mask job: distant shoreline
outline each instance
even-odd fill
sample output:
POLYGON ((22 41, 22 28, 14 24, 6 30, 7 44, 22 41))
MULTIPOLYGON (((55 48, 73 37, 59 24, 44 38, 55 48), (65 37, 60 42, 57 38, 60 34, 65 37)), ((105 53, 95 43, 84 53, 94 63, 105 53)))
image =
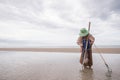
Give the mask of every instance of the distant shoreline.
MULTIPOLYGON (((80 53, 80 49, 78 48, 0 48, 0 51, 26 51, 39 52, 60 52, 73 53, 80 53)), ((93 48, 93 53, 99 53, 100 50, 101 53, 120 53, 120 48, 98 48, 99 50, 99 52, 96 48, 93 48)))

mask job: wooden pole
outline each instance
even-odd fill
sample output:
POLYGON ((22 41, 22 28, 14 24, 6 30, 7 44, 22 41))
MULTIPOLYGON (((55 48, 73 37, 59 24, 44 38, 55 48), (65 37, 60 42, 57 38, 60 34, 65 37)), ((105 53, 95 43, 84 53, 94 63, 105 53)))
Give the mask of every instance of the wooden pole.
MULTIPOLYGON (((84 57, 83 57, 82 70, 83 70, 84 65, 87 52, 88 40, 89 40, 87 35, 87 38, 85 50, 84 57)), ((90 31, 91 22, 89 22, 88 29, 88 35, 90 31)))

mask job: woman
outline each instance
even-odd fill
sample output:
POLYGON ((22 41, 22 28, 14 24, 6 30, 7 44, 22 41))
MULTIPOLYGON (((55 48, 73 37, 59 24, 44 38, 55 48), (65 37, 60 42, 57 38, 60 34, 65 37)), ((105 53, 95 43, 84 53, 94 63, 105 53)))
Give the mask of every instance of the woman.
POLYGON ((94 43, 95 39, 90 33, 89 35, 89 32, 84 28, 83 27, 80 31, 78 41, 77 39, 77 44, 80 45, 80 50, 82 54, 81 55, 80 59, 80 63, 84 65, 84 69, 85 68, 89 67, 90 69, 93 64, 92 57, 92 44, 94 43), (88 44, 87 45, 87 43, 88 43, 88 44), (84 55, 85 55, 85 56, 84 57, 84 55), (84 61, 84 62, 83 63, 83 61, 84 61))

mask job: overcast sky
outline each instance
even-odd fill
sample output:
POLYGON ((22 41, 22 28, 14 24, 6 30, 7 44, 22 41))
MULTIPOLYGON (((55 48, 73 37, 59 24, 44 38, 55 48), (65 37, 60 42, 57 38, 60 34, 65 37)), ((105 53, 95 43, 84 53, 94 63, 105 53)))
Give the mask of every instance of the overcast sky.
POLYGON ((79 32, 82 27, 88 28, 88 22, 91 21, 91 28, 90 33, 94 35, 96 40, 95 43, 97 45, 120 45, 120 0, 0 0, 0 47, 21 47, 21 46, 25 47, 29 47, 50 46, 77 46, 76 41, 79 35, 79 32))

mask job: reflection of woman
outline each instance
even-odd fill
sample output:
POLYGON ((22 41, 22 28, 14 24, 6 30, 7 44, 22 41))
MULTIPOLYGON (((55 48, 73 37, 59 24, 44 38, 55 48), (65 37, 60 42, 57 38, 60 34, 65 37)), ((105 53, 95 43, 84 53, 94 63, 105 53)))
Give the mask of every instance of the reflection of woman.
POLYGON ((93 61, 92 61, 92 45, 94 42, 95 39, 91 34, 89 34, 89 32, 84 28, 81 29, 79 34, 80 35, 77 41, 77 44, 80 45, 80 50, 82 53, 80 58, 80 63, 84 65, 84 68, 86 68, 88 66, 90 69, 93 64, 93 61), (84 59, 84 64, 83 64, 83 59, 84 59), (85 50, 86 50, 86 54, 85 54, 85 50), (84 58, 84 54, 85 54, 85 58, 84 58), (86 45, 88 46, 86 47, 86 45), (85 43, 88 43, 88 44, 85 43), (87 49, 87 50, 86 49, 87 49))
POLYGON ((94 80, 94 74, 93 70, 88 69, 84 70, 87 72, 80 72, 80 77, 81 79, 79 80, 94 80))

